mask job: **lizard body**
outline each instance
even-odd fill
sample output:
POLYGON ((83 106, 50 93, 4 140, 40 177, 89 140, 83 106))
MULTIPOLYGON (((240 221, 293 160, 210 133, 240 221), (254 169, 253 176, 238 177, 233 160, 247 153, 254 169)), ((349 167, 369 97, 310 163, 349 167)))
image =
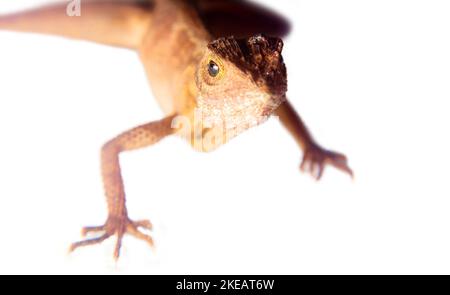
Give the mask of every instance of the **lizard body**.
POLYGON ((154 144, 166 136, 180 132, 196 150, 210 151, 247 129, 262 122, 272 114, 278 115, 283 125, 288 129, 304 152, 301 168, 319 179, 327 163, 352 175, 344 155, 325 150, 315 142, 300 118, 286 98, 287 86, 286 68, 281 55, 283 44, 280 38, 289 31, 289 24, 277 15, 257 5, 237 0, 157 0, 103 1, 83 1, 81 17, 70 17, 66 15, 66 5, 58 4, 0 17, 0 29, 51 34, 128 48, 138 52, 153 92, 166 117, 131 129, 112 139, 103 146, 101 154, 102 175, 108 208, 108 218, 103 226, 83 228, 83 234, 90 232, 102 232, 99 237, 74 243, 71 249, 98 243, 114 235, 118 237, 114 257, 119 257, 122 238, 126 232, 153 245, 152 237, 141 232, 139 228, 151 229, 150 221, 133 221, 128 217, 124 187, 118 154, 154 144))

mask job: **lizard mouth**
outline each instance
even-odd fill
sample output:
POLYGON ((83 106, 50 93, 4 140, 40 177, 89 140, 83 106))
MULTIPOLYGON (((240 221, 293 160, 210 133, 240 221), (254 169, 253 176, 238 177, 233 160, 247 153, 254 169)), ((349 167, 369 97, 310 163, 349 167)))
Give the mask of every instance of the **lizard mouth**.
POLYGON ((265 105, 262 110, 261 116, 263 117, 267 117, 271 116, 274 112, 280 105, 286 101, 286 96, 284 95, 282 96, 272 96, 270 99, 265 105))
POLYGON ((283 47, 283 41, 279 38, 273 37, 269 37, 262 35, 257 35, 246 39, 236 39, 232 37, 221 38, 209 43, 208 48, 221 57, 230 61, 243 71, 250 74, 255 83, 259 86, 267 89, 272 96, 284 96, 287 90, 287 78, 286 67, 281 54, 283 47))

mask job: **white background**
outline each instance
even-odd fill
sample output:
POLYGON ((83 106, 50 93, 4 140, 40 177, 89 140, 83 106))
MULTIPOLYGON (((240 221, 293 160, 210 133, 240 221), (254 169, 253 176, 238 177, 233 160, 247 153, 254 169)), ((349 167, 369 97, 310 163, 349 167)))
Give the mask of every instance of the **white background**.
MULTIPOLYGON (((449 1, 379 0, 314 1, 264 0, 293 21, 294 31, 286 40, 284 55, 289 74, 289 96, 317 139, 326 147, 347 153, 356 175, 355 181, 333 169, 327 169, 322 181, 318 183, 298 170, 302 154, 290 136, 273 120, 240 136, 227 145, 210 154, 199 154, 178 138, 169 138, 153 147, 124 155, 122 159, 130 216, 134 219, 150 218, 155 226, 156 252, 152 251, 142 242, 126 236, 120 261, 116 265, 112 258, 114 239, 67 255, 68 244, 79 239, 81 226, 102 224, 107 216, 99 170, 99 149, 104 142, 118 133, 138 124, 161 118, 162 114, 152 96, 141 65, 133 52, 89 43, 37 35, 0 32, 0 273, 126 273, 171 274, 437 274, 450 273, 450 194, 449 181, 450 17, 449 1)), ((0 1, 2 13, 44 2, 35 0, 0 1)))

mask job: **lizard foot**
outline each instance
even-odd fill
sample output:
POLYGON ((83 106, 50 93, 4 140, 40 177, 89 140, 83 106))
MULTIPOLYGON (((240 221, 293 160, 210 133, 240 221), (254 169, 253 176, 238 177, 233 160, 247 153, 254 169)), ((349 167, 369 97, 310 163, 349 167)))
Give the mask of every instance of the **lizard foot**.
POLYGON ((152 248, 154 244, 152 239, 150 236, 143 233, 139 231, 139 227, 150 230, 153 228, 149 220, 136 221, 132 221, 126 216, 122 217, 109 217, 106 222, 104 226, 86 227, 82 228, 82 235, 85 236, 89 233, 93 233, 102 232, 102 235, 96 238, 88 239, 74 243, 71 246, 69 251, 71 252, 80 247, 91 245, 98 244, 102 242, 112 236, 117 234, 117 240, 114 253, 114 258, 117 259, 119 258, 122 241, 123 237, 125 233, 129 234, 141 240, 146 241, 152 248))
POLYGON ((320 180, 323 174, 323 172, 327 164, 331 165, 340 170, 348 174, 353 178, 353 172, 348 165, 346 156, 342 154, 331 151, 326 150, 317 145, 312 145, 305 150, 303 160, 299 168, 304 172, 309 172, 316 180, 320 180))

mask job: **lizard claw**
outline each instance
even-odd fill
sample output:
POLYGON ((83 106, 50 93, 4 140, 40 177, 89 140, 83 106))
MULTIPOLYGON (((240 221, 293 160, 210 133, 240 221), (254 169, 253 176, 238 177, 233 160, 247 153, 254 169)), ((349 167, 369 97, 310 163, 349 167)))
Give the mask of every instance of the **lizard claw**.
POLYGON ((99 244, 113 235, 117 235, 117 240, 114 253, 114 258, 118 259, 120 255, 120 251, 123 237, 125 233, 129 234, 137 238, 146 241, 152 248, 154 244, 153 239, 149 236, 138 230, 141 228, 152 230, 152 225, 149 220, 133 221, 126 216, 122 217, 109 217, 104 226, 84 227, 82 230, 82 236, 85 236, 89 233, 103 232, 103 234, 96 238, 88 239, 73 243, 70 247, 69 251, 72 252, 77 248, 90 245, 99 244))
POLYGON ((348 174, 353 178, 353 172, 348 165, 346 156, 342 154, 331 151, 326 150, 317 145, 312 145, 305 150, 303 160, 299 168, 304 172, 309 172, 316 180, 320 180, 323 174, 323 172, 327 164, 331 165, 340 170, 348 174))

